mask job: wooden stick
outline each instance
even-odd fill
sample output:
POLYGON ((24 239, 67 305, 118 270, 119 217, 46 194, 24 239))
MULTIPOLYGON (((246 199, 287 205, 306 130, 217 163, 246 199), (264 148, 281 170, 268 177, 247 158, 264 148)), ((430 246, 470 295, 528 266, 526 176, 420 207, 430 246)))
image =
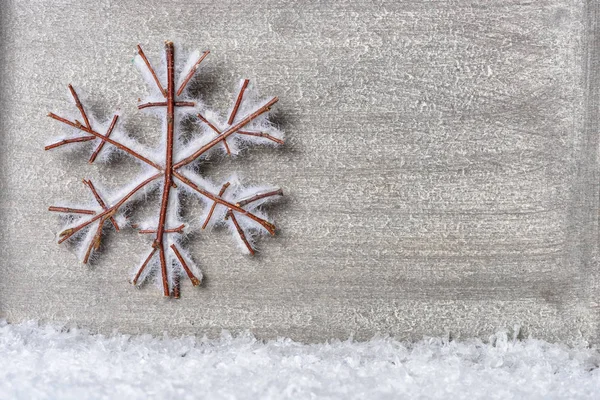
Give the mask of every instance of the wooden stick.
POLYGON ((86 113, 80 101, 78 96, 73 87, 70 83, 68 87, 75 101, 76 105, 80 112, 84 121, 86 127, 91 129, 91 126, 86 113))
POLYGON ((240 226, 232 210, 230 208, 227 213, 225 218, 231 218, 232 221, 240 237, 248 249, 251 255, 255 255, 255 251, 254 250, 248 241, 243 230, 240 226))
POLYGON ((167 64, 167 75, 168 79, 167 88, 167 116, 167 135, 164 183, 158 226, 154 246, 159 247, 164 296, 170 296, 165 256, 165 252, 163 244, 163 236, 165 229, 166 216, 168 209, 169 195, 172 184, 172 176, 174 129, 174 110, 175 106, 174 85, 174 47, 172 42, 168 41, 165 44, 167 64))
POLYGON ((83 142, 94 140, 97 138, 94 136, 86 136, 82 137, 78 137, 69 139, 64 139, 60 141, 44 147, 46 151, 51 149, 65 145, 70 143, 83 142))
POLYGON ((154 255, 156 251, 156 248, 153 248, 148 256, 138 271, 132 282, 133 285, 136 285, 139 278, 147 265, 150 261, 154 255))
MULTIPOLYGON (((149 103, 145 103, 138 105, 138 109, 142 109, 150 107, 152 107, 167 106, 167 102, 147 102, 149 103)), ((194 102, 187 102, 179 101, 174 103, 174 105, 180 107, 193 107, 197 104, 194 102)))
POLYGON ((83 262, 83 264, 87 264, 92 251, 92 249, 97 250, 99 249, 101 241, 101 237, 102 233, 103 225, 106 220, 106 218, 102 218, 99 222, 98 227, 94 236, 87 249, 83 262))
MULTIPOLYGON (((202 115, 201 114, 197 114, 198 118, 209 126, 213 131, 217 133, 217 135, 221 135, 221 131, 219 130, 209 121, 202 115)), ((226 150, 227 154, 231 154, 230 149, 226 140, 224 140, 223 143, 226 150)))
POLYGON ((278 189, 273 191, 254 195, 254 196, 248 198, 243 200, 239 201, 236 205, 240 207, 244 207, 243 206, 263 198, 274 196, 283 196, 283 192, 282 189, 278 189))
POLYGON ((249 81, 250 80, 246 79, 243 82, 239 93, 233 108, 228 120, 228 125, 232 124, 234 120, 243 98, 243 95, 248 85, 249 81))
POLYGON ((204 59, 210 53, 209 51, 205 51, 200 57, 198 61, 194 64, 185 78, 177 91, 177 96, 180 96, 188 83, 194 75, 199 67, 200 64, 204 59))
POLYGON ((140 45, 138 43, 137 47, 138 53, 145 63, 150 72, 158 87, 160 91, 163 95, 165 97, 167 97, 166 91, 163 88, 156 74, 149 61, 145 55, 140 45))
MULTIPOLYGON (((101 141, 91 156, 88 162, 91 164, 95 161, 98 155, 102 149, 105 143, 105 141, 101 141)), ((115 126, 119 116, 115 114, 107 131, 105 135, 104 136, 108 138, 111 134, 115 126)))
MULTIPOLYGON (((179 233, 183 231, 185 227, 185 225, 183 224, 179 226, 180 227, 170 229, 166 229, 165 228, 164 233, 179 233)), ((137 232, 140 234, 152 234, 157 233, 157 230, 147 229, 145 230, 141 230, 137 232)))
POLYGON ((173 244, 170 246, 173 251, 178 259, 184 270, 188 276, 194 287, 200 285, 201 281, 195 276, 189 268, 187 264, 175 245, 176 244, 173 244))
POLYGON ((161 272, 163 288, 163 294, 165 297, 169 297, 170 293, 167 274, 166 263, 165 253, 164 248, 161 243, 158 248, 161 268, 161 272))
MULTIPOLYGON (((105 203, 97 191, 91 180, 87 180, 83 179, 83 183, 90 189, 95 198, 97 202, 102 208, 105 212, 107 209, 107 207, 105 203)), ((110 220, 114 227, 117 232, 121 231, 120 230, 118 225, 116 221, 113 216, 112 217, 111 215, 110 220)))
MULTIPOLYGON (((214 202, 213 203, 205 221, 201 229, 205 229, 209 222, 213 214, 217 204, 218 203, 214 202)), ((222 187, 218 195, 218 197, 222 197, 222 196, 230 184, 230 182, 226 182, 222 187)))
POLYGON ((281 145, 283 145, 284 141, 280 139, 266 133, 260 132, 255 132, 238 130, 237 134, 252 136, 260 137, 265 138, 281 145))
POLYGON ((80 209, 64 207, 59 207, 51 206, 47 209, 52 212, 69 213, 82 214, 95 215, 96 213, 95 211, 91 210, 84 209, 80 209))

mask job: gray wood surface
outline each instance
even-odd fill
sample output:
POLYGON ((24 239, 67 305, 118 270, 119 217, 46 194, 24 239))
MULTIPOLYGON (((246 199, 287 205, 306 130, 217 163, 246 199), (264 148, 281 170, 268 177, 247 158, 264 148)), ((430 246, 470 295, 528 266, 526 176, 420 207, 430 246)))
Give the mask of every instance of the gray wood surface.
MULTIPOLYGON (((414 339, 424 335, 481 336, 519 324, 525 333, 549 340, 597 340, 600 335, 598 244, 598 108, 599 104, 598 3, 594 1, 339 1, 335 2, 243 1, 55 1, 23 2, 3 0, 0 14, 0 316, 14 322, 29 319, 67 323, 101 331, 217 334, 222 329, 251 331, 263 338, 283 335, 306 341, 348 337, 367 338, 378 332, 414 339), (89 166, 82 157, 43 152, 43 145, 62 128, 45 117, 46 112, 70 110, 66 84, 77 84, 89 94, 96 114, 107 118, 116 107, 122 110, 131 133, 147 144, 158 139, 159 122, 136 111, 136 101, 147 89, 131 61, 138 41, 156 63, 165 39, 173 39, 190 49, 211 50, 198 84, 203 100, 225 113, 240 77, 251 78, 263 94, 280 96, 277 121, 289 138, 284 149, 253 148, 236 159, 216 160, 206 167, 206 175, 219 180, 238 170, 247 182, 281 185, 288 200, 270 211, 279 229, 277 236, 261 240, 259 257, 242 256, 225 231, 202 233, 192 238, 189 249, 207 277, 206 286, 194 290, 186 281, 179 301, 164 299, 153 286, 136 291, 128 282, 129 276, 149 244, 130 230, 110 237, 102 257, 90 268, 81 265, 66 247, 56 245, 57 219, 46 208, 58 200, 88 200, 81 179, 89 176, 109 187, 119 187, 138 171, 127 159, 106 167, 89 166)), ((190 218, 199 213, 198 203, 188 202, 190 218)))

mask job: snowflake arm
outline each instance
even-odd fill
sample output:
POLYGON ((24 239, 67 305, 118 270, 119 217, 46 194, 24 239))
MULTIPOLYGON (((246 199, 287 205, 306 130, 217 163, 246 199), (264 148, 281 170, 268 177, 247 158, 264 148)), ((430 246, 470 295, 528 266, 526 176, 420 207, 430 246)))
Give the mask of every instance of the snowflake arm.
POLYGON ((225 130, 212 140, 193 152, 191 155, 176 163, 172 168, 177 169, 189 164, 211 149, 217 144, 225 140, 230 136, 238 132, 242 128, 258 117, 262 114, 268 112, 274 104, 279 100, 275 97, 252 113, 248 115, 239 122, 225 130))
POLYGON ((68 120, 53 113, 48 113, 49 117, 62 122, 67 125, 75 128, 92 135, 69 139, 64 139, 58 142, 46 146, 44 150, 49 150, 60 146, 64 144, 67 144, 79 141, 85 141, 98 139, 102 142, 106 142, 112 144, 112 145, 139 160, 159 170, 163 170, 160 166, 129 147, 94 130, 83 125, 77 120, 75 122, 68 120))
POLYGON ((88 220, 68 228, 64 230, 59 234, 60 238, 58 242, 60 244, 67 240, 77 233, 91 224, 99 220, 103 220, 116 214, 121 206, 122 206, 144 187, 153 181, 159 178, 164 174, 158 173, 144 180, 133 189, 126 194, 114 205, 100 212, 94 212, 94 216, 88 220))
MULTIPOLYGON (((150 74, 158 89, 163 96, 163 97, 167 98, 167 91, 163 88, 159 79, 156 73, 142 49, 138 43, 137 47, 138 53, 135 59, 139 66, 139 60, 142 60, 147 69, 146 74, 150 74)), ((144 73, 144 68, 139 69, 144 73)), ((146 77, 147 82, 151 80, 146 77)))
POLYGON ((209 192, 197 185, 189 179, 177 172, 173 173, 177 179, 186 184, 192 190, 218 204, 225 206, 226 208, 241 214, 253 220, 259 224, 273 236, 275 233, 275 226, 266 220, 259 217, 254 213, 248 211, 237 205, 209 192))

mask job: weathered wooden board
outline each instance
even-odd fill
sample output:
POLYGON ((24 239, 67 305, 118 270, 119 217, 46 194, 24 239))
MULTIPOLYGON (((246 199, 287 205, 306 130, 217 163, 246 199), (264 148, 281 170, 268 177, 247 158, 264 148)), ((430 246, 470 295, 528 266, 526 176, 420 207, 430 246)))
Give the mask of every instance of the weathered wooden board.
MULTIPOLYGON (((444 334, 484 337, 500 328, 521 324, 526 333, 555 341, 599 338, 598 194, 598 3, 594 1, 344 1, 330 2, 247 1, 67 1, 23 2, 4 0, 1 8, 0 75, 0 316, 11 321, 30 319, 70 323, 100 331, 195 333, 250 330, 262 337, 287 336, 308 341, 352 335, 363 339, 381 331, 407 338, 444 334), (242 256, 224 231, 194 235, 189 248, 207 277, 206 285, 198 290, 185 283, 180 301, 164 299, 152 286, 136 291, 127 280, 149 243, 132 231, 110 236, 103 256, 90 268, 80 265, 72 253, 56 245, 57 219, 45 210, 58 199, 87 199, 81 179, 88 176, 110 187, 120 187, 137 171, 127 159, 106 167, 89 166, 82 158, 42 152, 43 145, 62 128, 46 118, 46 112, 70 109, 66 85, 73 82, 90 94, 96 113, 108 117, 116 107, 122 110, 132 134, 149 144, 158 138, 159 122, 136 111, 136 101, 147 89, 131 61, 138 41, 157 62, 165 39, 174 39, 188 48, 211 49, 198 85, 204 101, 226 111, 240 77, 252 78, 263 94, 280 96, 278 122, 289 138, 284 149, 255 148, 234 159, 215 160, 205 171, 216 180, 238 170, 249 182, 281 185, 288 200, 273 211, 279 234, 260 242, 260 257, 242 256)), ((192 218, 200 209, 192 200, 188 209, 192 218)))

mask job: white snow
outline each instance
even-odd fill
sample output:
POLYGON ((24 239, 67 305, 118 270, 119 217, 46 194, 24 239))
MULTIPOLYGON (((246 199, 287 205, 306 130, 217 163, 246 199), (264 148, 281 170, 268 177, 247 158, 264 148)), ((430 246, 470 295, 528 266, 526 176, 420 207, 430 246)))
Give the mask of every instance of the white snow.
POLYGON ((600 354, 597 349, 584 346, 570 347, 532 339, 516 340, 502 331, 485 342, 475 339, 464 341, 430 338, 411 344, 380 337, 363 342, 349 340, 310 345, 283 339, 261 342, 248 333, 233 337, 225 331, 219 339, 206 339, 116 335, 111 336, 91 335, 82 330, 40 326, 34 322, 12 325, 0 320, 0 399, 92 399, 109 398, 144 399, 148 398, 177 399, 205 398, 210 399, 375 399, 410 398, 464 399, 482 398, 521 399, 597 398, 600 391, 600 354))

